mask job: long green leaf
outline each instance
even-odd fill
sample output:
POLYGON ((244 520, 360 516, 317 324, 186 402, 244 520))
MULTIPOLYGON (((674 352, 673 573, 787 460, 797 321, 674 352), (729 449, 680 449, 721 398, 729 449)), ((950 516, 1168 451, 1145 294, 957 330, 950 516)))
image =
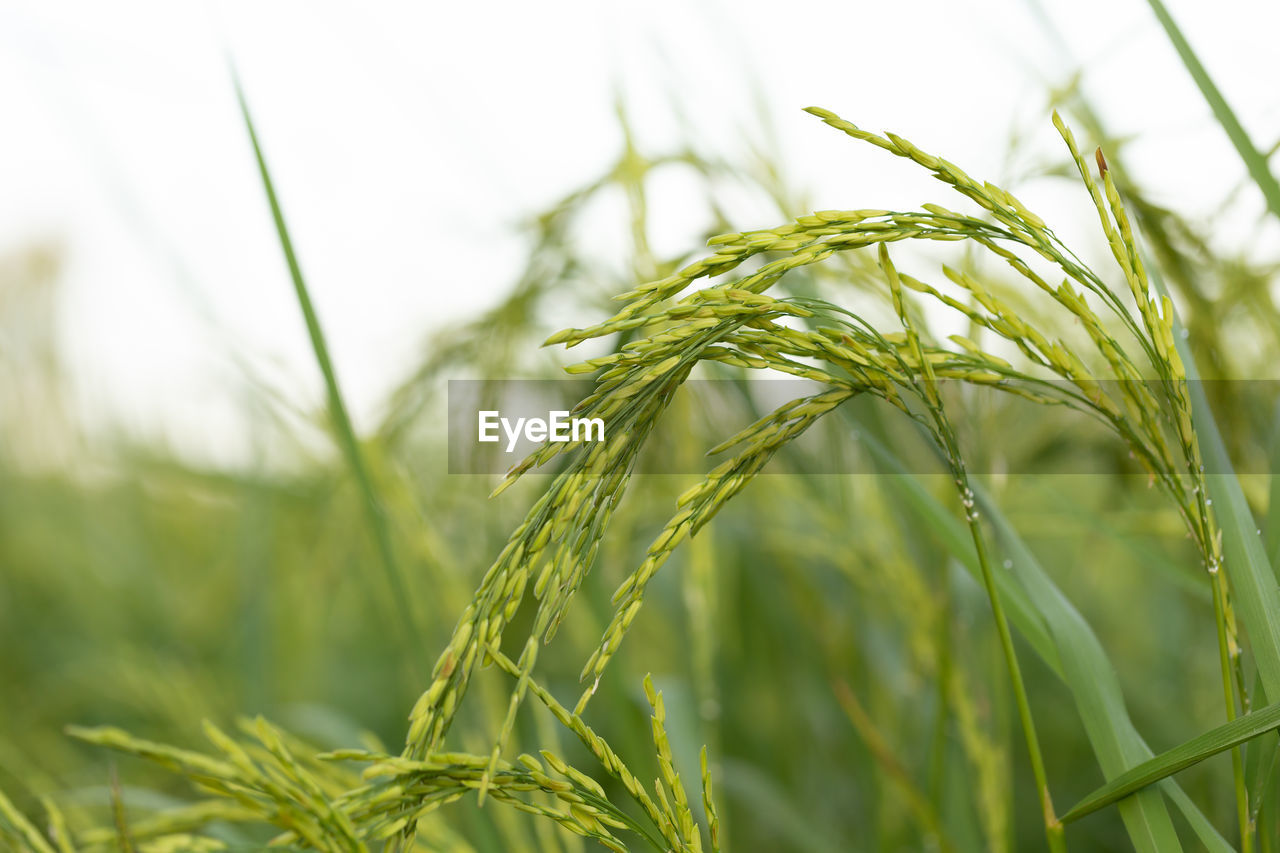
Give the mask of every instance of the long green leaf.
MULTIPOLYGON (((1219 431, 1187 342, 1177 333, 1175 340, 1187 373, 1194 425, 1204 463, 1208 470, 1205 478, 1214 506, 1214 513, 1222 532, 1225 569, 1233 595, 1233 603, 1244 623, 1265 692, 1269 696, 1280 696, 1280 591, 1254 517, 1246 499, 1219 431)), ((1175 316, 1177 330, 1183 328, 1175 316)))
MULTIPOLYGON (((1262 805, 1262 799, 1273 776, 1280 747, 1280 738, 1274 733, 1249 743, 1246 764, 1246 774, 1248 781, 1250 814, 1256 818, 1262 805)), ((1280 471, 1280 404, 1275 411, 1269 451, 1269 467, 1271 484, 1267 514, 1263 529, 1264 545, 1274 571, 1280 566, 1280 477, 1275 473, 1280 471)), ((1265 700, 1265 692, 1262 688, 1259 674, 1255 673, 1252 698, 1255 704, 1265 700)))
MULTIPOLYGON (((394 604, 406 641, 415 650, 422 647, 422 637, 409 603, 410 598, 394 553, 389 527, 344 402, 326 340, 301 270, 274 186, 239 79, 232 69, 233 83, 243 118, 254 152, 260 176, 272 214, 278 239, 287 264, 317 362, 323 376, 327 392, 329 412, 336 437, 363 497, 367 520, 389 583, 394 604)), ((408 661, 416 673, 421 667, 415 653, 408 661)))
POLYGON ((1060 818, 1065 823, 1084 817, 1156 782, 1208 758, 1280 727, 1280 703, 1243 716, 1204 733, 1120 774, 1084 798, 1060 818))
MULTIPOLYGON (((1269 458, 1270 487, 1268 508, 1264 530, 1264 543, 1273 569, 1280 567, 1280 402, 1274 410, 1272 433, 1270 437, 1269 458)), ((1280 582, 1280 574, 1276 578, 1280 582)))
MULTIPOLYGON (((980 569, 973 547, 973 541, 966 528, 912 476, 899 466, 889 450, 870 437, 863 436, 863 441, 883 465, 899 472, 889 476, 895 488, 913 510, 927 523, 926 527, 975 580, 981 580, 980 569)), ((1041 615, 1014 577, 1008 573, 997 573, 994 578, 997 589, 1014 625, 1050 669, 1061 678, 1065 678, 1058 651, 1041 615)))
MULTIPOLYGON (((1019 631, 1072 690, 1093 748, 1106 776, 1115 776, 1155 755, 1131 723, 1113 667, 1089 625, 1049 577, 998 508, 979 488, 974 490, 986 519, 994 526, 1000 542, 1012 562, 1012 569, 997 576, 997 583, 1011 619, 1019 631), (1051 657, 1040 651, 1046 647, 1052 650, 1051 657)), ((971 575, 977 576, 978 568, 971 544, 965 547, 961 522, 902 467, 891 451, 861 431, 865 445, 884 468, 900 475, 888 478, 931 530, 937 532, 971 575)), ((1167 811, 1155 790, 1139 794, 1121 805, 1121 812, 1132 841, 1138 849, 1160 851, 1181 849, 1167 811)), ((1158 788, 1178 807, 1206 848, 1217 853, 1234 850, 1173 779, 1161 781, 1158 788)))
POLYGON ((1254 145, 1233 111, 1201 63, 1161 0, 1147 0, 1183 63, 1208 103, 1214 115, 1232 142, 1252 178, 1262 193, 1269 209, 1273 215, 1280 217, 1280 185, 1268 168, 1266 158, 1254 145))
MULTIPOLYGON (((1088 737, 1105 776, 1112 777, 1152 755, 1129 718, 1119 680, 1100 642, 1084 618, 1050 579, 1032 553, 994 503, 982 490, 975 488, 975 495, 1012 564, 1011 568, 1041 612, 1055 641, 1063 666, 1065 680, 1074 697, 1088 737)), ((1171 821, 1158 792, 1146 790, 1121 806, 1121 815, 1136 847, 1156 851, 1181 849, 1171 821)))
MULTIPOLYGON (((1185 327, 1175 308, 1173 317, 1175 346, 1184 365, 1195 433, 1207 473, 1205 479, 1214 506, 1214 515, 1222 532, 1225 567, 1236 609, 1243 618, 1264 690, 1269 696, 1280 696, 1280 589, 1277 585, 1278 573, 1268 557, 1267 548, 1237 477, 1204 389, 1186 334, 1185 327)), ((1159 294, 1167 296, 1168 291, 1157 268, 1148 261, 1146 268, 1159 294)), ((1274 506, 1269 508, 1268 539, 1273 519, 1280 518, 1274 506)), ((1276 460, 1278 430, 1273 434, 1272 468, 1276 460)))

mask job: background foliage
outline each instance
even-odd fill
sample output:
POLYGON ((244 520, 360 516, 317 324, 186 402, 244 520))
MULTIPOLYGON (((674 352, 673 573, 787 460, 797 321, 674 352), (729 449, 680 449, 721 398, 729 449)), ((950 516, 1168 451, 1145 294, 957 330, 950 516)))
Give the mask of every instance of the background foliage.
MULTIPOLYGON (((445 475, 441 430, 445 378, 556 377, 564 354, 536 349, 551 331, 611 315, 610 297, 685 267, 709 235, 766 226, 810 211, 767 156, 750 163, 711 162, 696 151, 640 152, 628 141, 612 169, 529 222, 527 268, 497 309, 431 341, 386 408, 380 427, 348 448, 315 451, 314 434, 331 434, 329 412, 292 412, 249 379, 262 445, 260 465, 238 470, 204 469, 157 446, 87 441, 66 404, 53 336, 59 248, 37 246, 0 267, 0 570, 0 790, 39 824, 49 796, 87 847, 127 844, 128 831, 93 835, 90 826, 130 827, 194 797, 191 786, 162 768, 67 737, 66 724, 118 726, 149 740, 198 746, 203 719, 233 731, 237 716, 260 714, 321 750, 361 746, 396 753, 428 670, 484 573, 548 480, 537 475, 490 501, 491 477, 445 475), (680 257, 657 256, 649 247, 646 197, 654 177, 673 171, 697 177, 714 216, 680 257), (627 255, 602 261, 580 238, 583 222, 608 198, 624 201, 627 255), (404 590, 389 585, 363 486, 347 462, 362 458, 404 590), (723 199, 744 192, 777 211, 768 222, 739 222, 723 199), (397 610, 407 604, 418 635, 400 631, 397 610)), ((592 703, 587 720, 644 779, 658 775, 642 681, 647 672, 662 692, 672 753, 683 779, 699 778, 698 750, 706 744, 718 801, 722 848, 735 850, 1026 849, 1043 844, 1043 823, 989 603, 952 525, 960 518, 949 476, 894 472, 884 453, 911 453, 916 445, 883 408, 855 402, 813 453, 754 483, 671 558, 592 703), (868 474, 830 477, 831 453, 868 474)), ((1031 471, 1048 460, 1095 475, 975 474, 988 499, 1094 632, 1118 678, 1132 723, 1157 753, 1224 722, 1212 587, 1176 513, 1117 439, 1065 425, 1061 412, 982 396, 956 425, 974 471, 1031 471), (1013 442, 983 443, 984 424, 1014 417, 1026 426, 1013 442)), ((1101 146, 1156 268, 1176 298, 1194 358, 1206 378, 1263 377, 1280 352, 1271 260, 1211 254, 1200 230, 1125 180, 1123 143, 1110 139, 1088 105, 1067 92, 1057 99, 1079 136, 1101 146)), ((611 597, 697 476, 641 475, 618 510, 555 646, 538 658, 538 681, 572 707, 581 667, 612 615, 611 597)), ((1105 781, 1070 691, 1021 629, 1016 640, 1058 813, 1105 781)), ((431 819, 418 840, 430 850, 579 850, 585 842, 539 818, 466 798, 431 819)), ((787 293, 823 297, 889 324, 889 291, 870 252, 793 272, 787 293)), ((1219 427, 1241 471, 1270 471, 1272 411, 1264 395, 1219 393, 1213 401, 1219 427)), ((746 395, 726 397, 719 411, 672 410, 681 427, 660 452, 691 460, 760 414, 746 395)), ((1239 843, 1231 763, 1224 753, 1178 775, 1180 786, 1231 843, 1239 843)), ((451 736, 462 749, 486 756, 507 710, 508 677, 485 670, 451 736)), ((509 753, 550 746, 579 768, 591 764, 587 750, 536 713, 520 715, 509 753)), ((1241 476, 1248 519, 1272 556, 1280 551, 1280 521, 1268 476, 1241 476)), ((1127 849, 1133 841, 1114 808, 1071 824, 1066 837, 1078 849, 1127 849)), ((1048 326, 1023 282, 974 261, 991 292, 1048 326)), ((255 849, 275 833, 261 826, 214 822, 207 834, 239 849, 255 849)), ((1262 850, 1280 843, 1276 810, 1263 807, 1256 842, 1262 850)), ((1067 156, 1043 164, 1037 179, 1077 181, 1067 156)), ((1274 767, 1251 768, 1261 801, 1274 797, 1274 767)), ((913 199, 850 199, 849 207, 916 203, 913 199)), ((1250 174, 1266 174, 1266 157, 1252 148, 1250 174)), ((519 634, 533 621, 527 607, 514 615, 519 634)), ((999 561, 1026 558, 1005 540, 999 561)), ((627 342, 624 331, 593 355, 627 342)), ((1087 204, 1059 215, 1090 216, 1087 204)))

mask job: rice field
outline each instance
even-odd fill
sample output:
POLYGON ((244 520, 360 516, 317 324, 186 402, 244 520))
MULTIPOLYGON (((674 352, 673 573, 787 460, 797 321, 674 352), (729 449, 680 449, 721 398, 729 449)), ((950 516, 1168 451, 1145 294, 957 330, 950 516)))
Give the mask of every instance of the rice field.
MULTIPOLYGON (((261 388, 261 432, 286 437, 281 459, 234 472, 195 464, 159 446, 87 446, 58 400, 59 373, 35 330, 29 362, 0 363, 0 687, 0 842, 19 851, 462 851, 1275 850, 1280 844, 1279 766, 1280 588, 1279 389, 1268 375, 1280 349, 1274 259, 1215 255, 1190 223, 1128 177, 1124 151, 1081 95, 1066 93, 1044 118, 1061 142, 1043 177, 1063 185, 1068 206, 1033 210, 1004 188, 892 132, 878 133, 818 105, 790 117, 933 180, 931 199, 849 198, 847 209, 807 210, 771 165, 710 162, 689 151, 621 153, 615 165, 529 222, 527 264, 498 306, 436 337, 369 432, 355 429, 264 145, 237 79, 244 127, 326 396, 322 412, 283 412, 261 388), (671 167, 747 188, 777 211, 769 222, 744 221, 715 205, 699 239, 666 257, 646 240, 646 201, 656 175, 671 167), (505 400, 499 379, 600 430, 557 430, 551 414, 518 457, 461 442, 457 431, 505 400), (573 235, 607 192, 625 197, 626 256, 601 269, 573 235), (286 439, 302 427, 325 435, 326 453, 286 439), (1064 241, 1084 221, 1088 242, 1064 241)), ((1280 217, 1280 192, 1263 147, 1249 137, 1160 0, 1148 2, 1233 147, 1269 215, 1280 217)), ((0 265, 0 294, 34 292, 57 276, 57 251, 37 249, 0 265)))

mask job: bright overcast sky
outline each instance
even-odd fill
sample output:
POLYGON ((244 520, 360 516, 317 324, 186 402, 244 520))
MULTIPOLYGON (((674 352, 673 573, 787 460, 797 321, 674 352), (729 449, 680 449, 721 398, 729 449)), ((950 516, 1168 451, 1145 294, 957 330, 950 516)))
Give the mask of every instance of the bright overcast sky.
MULTIPOLYGON (((613 93, 625 91, 643 143, 656 153, 678 138, 667 98, 677 93, 705 151, 741 155, 758 127, 757 90, 794 180, 822 207, 909 206, 929 199, 903 196, 900 183, 850 154, 850 143, 799 110, 821 104, 871 129, 892 129, 983 177, 1008 178, 1007 147, 1013 129, 1051 140, 1045 93, 1077 70, 1115 130, 1137 135, 1129 163, 1160 200, 1205 217, 1244 172, 1143 0, 1043 1, 1052 36, 1026 0, 809 3, 648 0, 640 2, 341 3, 5 0, 0 12, 0 251, 56 238, 67 250, 62 334, 83 404, 150 435, 178 436, 189 447, 216 453, 238 421, 227 348, 266 368, 306 406, 321 400, 321 388, 233 99, 226 57, 237 62, 340 373, 360 423, 370 424, 384 394, 410 370, 430 331, 496 298, 520 262, 519 218, 601 171, 619 152, 613 93)), ((1280 139, 1279 2, 1167 0, 1168 6, 1261 147, 1280 139)), ((697 234, 658 235, 677 247, 697 234)))

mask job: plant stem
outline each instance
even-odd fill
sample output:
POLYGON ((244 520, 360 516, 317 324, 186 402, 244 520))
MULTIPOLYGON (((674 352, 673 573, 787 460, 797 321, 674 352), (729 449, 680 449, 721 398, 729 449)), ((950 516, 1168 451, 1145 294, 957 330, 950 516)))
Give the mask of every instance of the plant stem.
POLYGON ((421 677, 421 666, 415 651, 422 646, 423 637, 410 606, 410 597, 394 552, 389 526, 345 405, 328 347, 299 264, 239 80, 233 69, 232 76, 238 101, 254 152, 260 176, 272 214, 278 238, 287 264, 317 362, 326 386, 329 413, 336 438, 356 481, 362 497, 367 521, 387 577, 395 608, 409 653, 405 657, 416 677, 421 677))
MULTIPOLYGON (((1211 583, 1226 711, 1228 723, 1236 718, 1235 693, 1226 627, 1225 606, 1225 585, 1221 570, 1216 568, 1212 573, 1211 583)), ((1249 817, 1249 803, 1240 748, 1236 747, 1231 750, 1234 786, 1241 837, 1241 853, 1253 853, 1253 840, 1249 817)))
MULTIPOLYGON (((975 547, 989 601, 991 605, 1003 653, 1012 683, 1020 721, 1024 732, 1033 772, 1040 798, 1048 846, 1051 853, 1066 853, 1064 827, 1055 815, 1042 756, 1026 690, 1006 616, 997 591, 985 543, 976 514, 970 509, 965 514, 975 547)), ((965 494, 969 493, 967 478, 963 476, 958 480, 965 494)))

